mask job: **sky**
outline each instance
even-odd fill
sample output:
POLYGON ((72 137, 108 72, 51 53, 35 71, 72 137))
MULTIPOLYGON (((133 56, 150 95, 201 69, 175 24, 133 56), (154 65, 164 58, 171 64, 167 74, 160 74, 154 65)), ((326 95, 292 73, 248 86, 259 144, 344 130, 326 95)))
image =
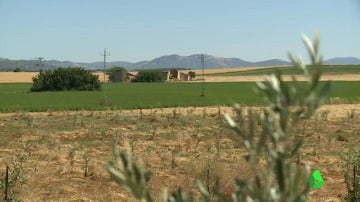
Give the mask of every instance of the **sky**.
POLYGON ((38 57, 43 57, 47 60, 54 59, 63 61, 86 62, 102 61, 101 54, 105 48, 111 53, 107 61, 122 61, 135 62, 149 60, 165 55, 178 54, 183 56, 202 53, 222 57, 234 57, 253 62, 277 58, 287 60, 287 54, 290 50, 295 56, 300 54, 307 57, 301 38, 303 33, 312 39, 316 30, 320 31, 321 39, 321 52, 325 59, 335 57, 346 57, 350 56, 360 58, 360 0, 208 0, 77 0, 0 0, 0 57, 11 59, 34 59, 38 57))

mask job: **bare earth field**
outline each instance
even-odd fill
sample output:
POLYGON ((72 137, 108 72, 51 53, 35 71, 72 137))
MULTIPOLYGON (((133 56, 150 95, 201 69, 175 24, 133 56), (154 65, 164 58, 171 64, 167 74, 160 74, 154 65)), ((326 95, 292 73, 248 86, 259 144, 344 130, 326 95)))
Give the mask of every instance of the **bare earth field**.
MULTIPOLYGON (((4 179, 5 165, 19 172, 11 172, 10 179, 17 177, 12 185, 13 196, 21 201, 131 201, 128 194, 111 181, 105 167, 105 162, 112 158, 111 143, 113 139, 119 138, 119 147, 132 153, 143 166, 152 171, 152 177, 150 181, 150 188, 155 193, 159 193, 167 186, 171 192, 181 185, 187 190, 195 190, 195 180, 200 179, 205 184, 213 185, 215 176, 222 175, 223 195, 228 195, 233 189, 233 178, 237 176, 246 179, 252 174, 244 159, 245 153, 242 145, 227 138, 233 132, 225 128, 221 114, 228 113, 233 116, 233 110, 229 107, 217 107, 197 108, 191 107, 186 108, 157 109, 121 111, 94 111, 28 113, 24 112, 0 114, 0 174, 0 179, 4 179), (84 154, 90 157, 89 166, 90 176, 84 177, 84 154), (208 170, 211 177, 205 177, 208 170)), ((360 104, 323 105, 311 120, 305 120, 294 128, 294 132, 301 134, 305 141, 300 160, 301 164, 308 163, 312 170, 319 169, 325 181, 324 186, 320 189, 310 191, 309 201, 345 201, 346 190, 341 168, 341 160, 340 155, 348 148, 360 148, 360 104)))

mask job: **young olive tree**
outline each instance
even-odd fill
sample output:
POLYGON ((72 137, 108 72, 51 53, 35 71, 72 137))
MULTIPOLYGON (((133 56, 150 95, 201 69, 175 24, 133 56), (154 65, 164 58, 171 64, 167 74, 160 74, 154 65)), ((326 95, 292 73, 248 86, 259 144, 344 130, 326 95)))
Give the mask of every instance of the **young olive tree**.
MULTIPOLYGON (((248 154, 247 160, 253 171, 253 180, 246 181, 241 179, 235 178, 235 192, 231 194, 234 202, 245 201, 249 202, 258 201, 276 201, 280 202, 295 201, 306 201, 309 190, 310 169, 308 165, 302 166, 296 162, 303 140, 297 133, 292 130, 292 126, 311 116, 319 106, 325 102, 329 94, 331 86, 330 81, 323 84, 319 83, 321 74, 322 58, 319 53, 319 37, 317 33, 313 43, 304 35, 303 40, 309 54, 311 62, 311 69, 306 66, 301 58, 295 58, 289 53, 289 58, 295 66, 301 69, 307 81, 304 85, 300 85, 293 76, 293 82, 284 82, 280 70, 267 76, 265 82, 257 82, 257 90, 267 102, 268 106, 262 109, 260 113, 260 124, 261 130, 260 134, 255 134, 256 122, 254 112, 250 109, 246 115, 238 104, 233 105, 237 115, 236 120, 225 114, 225 120, 235 133, 229 134, 229 138, 235 141, 240 141, 244 146, 248 154), (262 167, 259 162, 266 162, 262 167)), ((132 194, 137 201, 154 201, 147 186, 148 178, 147 173, 131 160, 131 156, 124 152, 120 152, 115 143, 113 147, 115 160, 107 162, 107 169, 113 180, 132 194)), ((221 186, 218 180, 215 184, 214 190, 211 194, 198 180, 197 185, 199 189, 202 201, 206 202, 215 201, 224 201, 220 191, 221 186)), ((181 189, 170 195, 165 192, 163 196, 163 201, 193 201, 192 193, 185 193, 181 189)))

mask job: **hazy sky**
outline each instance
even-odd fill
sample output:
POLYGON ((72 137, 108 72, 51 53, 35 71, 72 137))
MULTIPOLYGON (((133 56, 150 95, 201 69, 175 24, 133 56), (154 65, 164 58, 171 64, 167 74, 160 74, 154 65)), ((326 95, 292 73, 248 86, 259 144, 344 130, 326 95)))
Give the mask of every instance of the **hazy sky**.
POLYGON ((46 59, 68 60, 80 62, 101 61, 100 53, 106 47, 110 53, 109 61, 125 61, 136 62, 170 54, 189 55, 197 53, 204 53, 222 57, 236 57, 250 61, 258 61, 276 58, 287 59, 287 52, 291 51, 296 55, 305 53, 301 38, 303 33, 312 37, 315 30, 320 30, 322 41, 321 49, 325 59, 338 56, 352 56, 360 58, 360 0, 205 0, 73 0, 0 0, 0 57, 12 59, 31 59, 42 56, 46 59))

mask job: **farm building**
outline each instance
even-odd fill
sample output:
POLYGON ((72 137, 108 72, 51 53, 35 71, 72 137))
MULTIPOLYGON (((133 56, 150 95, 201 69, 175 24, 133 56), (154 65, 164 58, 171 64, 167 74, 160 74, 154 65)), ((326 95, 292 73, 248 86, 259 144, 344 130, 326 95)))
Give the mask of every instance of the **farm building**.
POLYGON ((131 81, 134 79, 135 79, 136 76, 138 72, 128 72, 127 75, 128 80, 131 81))
POLYGON ((167 76, 167 81, 175 80, 180 81, 187 81, 189 80, 189 76, 185 73, 181 72, 176 69, 170 69, 163 72, 165 72, 167 76))
POLYGON ((179 80, 184 81, 188 81, 189 79, 189 75, 182 72, 179 72, 179 80))
MULTIPOLYGON (((166 76, 166 81, 188 81, 190 80, 188 74, 179 71, 175 69, 168 69, 170 70, 165 70, 163 71, 166 76)), ((136 71, 132 71, 127 73, 127 76, 130 81, 134 79, 137 76, 138 72, 136 71)))

